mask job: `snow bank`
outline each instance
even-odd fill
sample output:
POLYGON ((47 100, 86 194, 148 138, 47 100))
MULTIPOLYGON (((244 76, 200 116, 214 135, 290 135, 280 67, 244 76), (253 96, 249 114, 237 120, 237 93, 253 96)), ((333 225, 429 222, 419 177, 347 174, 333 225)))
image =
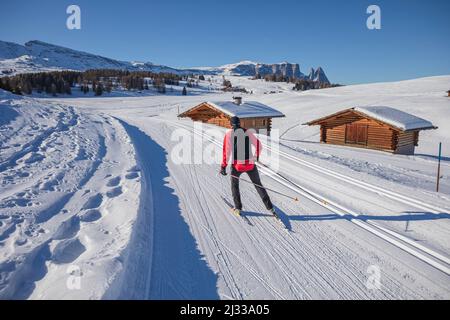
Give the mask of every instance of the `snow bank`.
POLYGON ((101 298, 122 267, 122 258, 131 236, 139 205, 140 185, 133 149, 123 128, 117 121, 107 116, 81 114, 73 108, 54 103, 42 103, 30 98, 19 97, 0 90, 0 299, 47 299, 101 298), (68 285, 70 278, 80 279, 80 288, 75 288, 68 285))

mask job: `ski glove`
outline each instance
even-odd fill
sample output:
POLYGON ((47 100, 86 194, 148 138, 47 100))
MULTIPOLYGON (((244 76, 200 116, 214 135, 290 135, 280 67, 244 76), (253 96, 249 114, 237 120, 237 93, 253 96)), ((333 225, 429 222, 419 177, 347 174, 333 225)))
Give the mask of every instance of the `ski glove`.
POLYGON ((220 174, 224 176, 226 176, 227 175, 226 168, 227 167, 221 167, 220 174))

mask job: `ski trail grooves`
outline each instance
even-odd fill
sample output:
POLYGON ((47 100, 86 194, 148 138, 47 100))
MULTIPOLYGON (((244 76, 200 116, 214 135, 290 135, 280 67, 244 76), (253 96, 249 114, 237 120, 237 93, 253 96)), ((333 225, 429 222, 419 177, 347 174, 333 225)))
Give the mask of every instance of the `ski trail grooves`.
POLYGON ((217 299, 216 285, 217 277, 208 266, 198 250, 195 240, 181 214, 178 198, 167 184, 166 179, 168 177, 166 151, 138 128, 129 124, 123 120, 119 120, 127 132, 135 148, 144 181, 141 200, 144 204, 141 208, 138 219, 133 232, 133 239, 129 244, 130 256, 126 264, 126 272, 123 283, 122 298, 147 299, 217 299))
MULTIPOLYGON (((450 276, 450 269, 448 266, 450 260, 446 257, 432 250, 427 248, 404 236, 371 222, 365 222, 354 219, 348 220, 353 223, 404 251, 410 254, 450 276)), ((271 178, 288 188, 316 203, 324 207, 341 216, 345 216, 348 213, 356 218, 358 214, 330 200, 325 198, 306 188, 285 178, 281 178, 280 175, 271 169, 257 164, 261 171, 266 174, 271 178)), ((220 148, 220 144, 214 137, 210 136, 204 132, 199 133, 194 128, 182 125, 172 121, 174 125, 191 131, 200 137, 205 136, 213 143, 220 148)))
POLYGON ((409 205, 411 205, 419 209, 427 210, 433 213, 440 213, 448 211, 448 209, 446 209, 426 203, 422 201, 403 195, 397 192, 392 191, 351 177, 337 172, 310 162, 299 158, 282 151, 278 151, 274 150, 267 144, 263 144, 264 147, 273 152, 277 153, 283 157, 291 160, 297 163, 312 169, 319 172, 335 178, 366 190, 380 194, 397 201, 409 205))
MULTIPOLYGON (((188 170, 191 177, 192 181, 196 183, 201 196, 204 199, 200 199, 200 197, 196 192, 195 195, 198 202, 201 206, 202 212, 205 218, 207 225, 200 225, 205 229, 209 230, 208 234, 217 234, 217 230, 212 231, 209 223, 208 222, 208 216, 203 208, 204 203, 208 208, 207 212, 212 212, 209 207, 207 199, 203 192, 198 179, 198 175, 194 171, 194 174, 189 170, 188 170)), ((238 287, 235 279, 232 273, 228 268, 224 268, 224 275, 227 275, 223 277, 231 282, 231 284, 226 284, 232 293, 234 299, 243 299, 242 293, 240 291, 238 287)), ((220 250, 221 254, 219 255, 223 261, 224 264, 227 265, 229 264, 228 257, 222 253, 221 246, 215 237, 211 237, 212 241, 216 243, 216 247, 220 250)), ((193 172, 195 169, 195 165, 193 165, 193 172)), ((198 221, 195 222, 198 223, 198 221)))
MULTIPOLYGON (((298 292, 297 288, 301 288, 301 286, 297 283, 295 279, 291 277, 289 273, 285 271, 286 269, 283 265, 282 267, 280 263, 273 255, 270 250, 269 250, 264 253, 268 254, 273 263, 278 266, 281 271, 281 272, 290 282, 295 284, 292 291, 296 292, 296 298, 300 298, 304 295, 308 296, 306 292, 305 291, 303 295, 299 292, 298 292)), ((203 192, 203 188, 201 188, 198 182, 198 178, 196 178, 192 177, 193 181, 197 181, 198 189, 200 192, 203 198, 206 200, 206 198, 203 192)), ((249 236, 254 243, 259 243, 258 242, 251 232, 247 234, 249 236)), ((208 207, 208 212, 212 212, 212 211, 209 207, 208 202, 204 201, 208 207)), ((272 292, 277 294, 276 295, 280 296, 282 295, 278 292, 272 292)), ((200 138, 196 135, 195 134, 194 138, 198 139, 200 138)), ((253 271, 248 270, 249 272, 253 274, 253 271)), ((194 177, 198 177, 197 173, 194 177)), ((193 165, 194 169, 195 172, 195 165, 193 165)), ((206 214, 205 217, 206 219, 206 214)))

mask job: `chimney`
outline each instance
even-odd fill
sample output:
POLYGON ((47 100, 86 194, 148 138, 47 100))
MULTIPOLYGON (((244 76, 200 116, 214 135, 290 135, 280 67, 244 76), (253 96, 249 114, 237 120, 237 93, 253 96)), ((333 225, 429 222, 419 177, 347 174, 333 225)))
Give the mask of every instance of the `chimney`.
POLYGON ((242 97, 233 97, 234 103, 237 105, 241 105, 242 103, 242 97))

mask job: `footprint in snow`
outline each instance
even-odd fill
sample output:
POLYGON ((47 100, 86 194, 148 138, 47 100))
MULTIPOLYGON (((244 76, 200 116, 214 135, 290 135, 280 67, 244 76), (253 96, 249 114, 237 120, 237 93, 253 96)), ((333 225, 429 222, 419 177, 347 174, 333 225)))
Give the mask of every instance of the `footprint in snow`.
POLYGON ((134 166, 128 170, 126 171, 131 172, 139 172, 140 170, 138 166, 134 166))
POLYGON ((82 244, 78 238, 70 239, 63 240, 56 245, 52 252, 51 259, 55 264, 59 264, 70 263, 77 259, 82 253, 86 251, 86 247, 82 244))
POLYGON ((129 180, 134 179, 140 176, 139 175, 137 172, 132 172, 127 174, 126 174, 125 178, 129 180))
POLYGON ((33 153, 29 158, 25 160, 26 165, 27 164, 31 164, 42 160, 46 157, 44 155, 37 153, 33 153))
POLYGON ((101 204, 103 200, 103 195, 101 194, 97 194, 89 198, 83 206, 82 209, 84 210, 98 208, 101 204))
POLYGON ((93 222, 99 220, 102 216, 102 215, 98 209, 91 209, 84 212, 79 216, 81 221, 84 222, 93 222))
POLYGON ((122 177, 118 176, 116 177, 115 177, 111 179, 107 182, 107 186, 110 187, 114 187, 118 186, 121 180, 121 178, 122 177))
POLYGON ((78 216, 74 216, 60 224, 53 237, 53 239, 58 240, 71 238, 75 236, 78 232, 80 229, 80 219, 78 216))
POLYGON ((29 207, 33 205, 33 204, 30 200, 22 198, 18 198, 16 199, 10 199, 5 201, 3 205, 0 205, 0 208, 5 208, 24 207, 29 207))
POLYGON ((24 172, 20 172, 16 174, 21 178, 24 178, 30 176, 30 173, 25 171, 24 172))
POLYGON ((118 186, 120 187, 117 187, 107 192, 106 194, 109 198, 113 198, 118 196, 123 193, 122 191, 122 187, 118 186))

